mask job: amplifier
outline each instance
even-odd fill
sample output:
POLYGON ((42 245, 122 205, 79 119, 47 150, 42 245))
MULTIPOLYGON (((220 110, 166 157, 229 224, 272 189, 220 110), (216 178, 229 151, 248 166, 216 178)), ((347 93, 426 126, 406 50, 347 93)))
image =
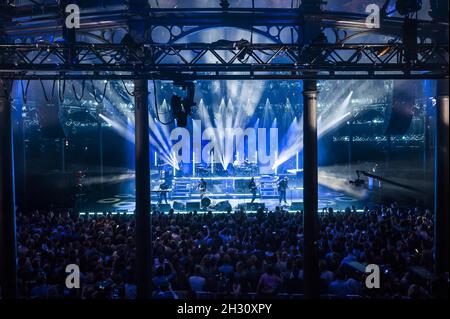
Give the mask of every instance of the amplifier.
POLYGON ((174 201, 173 204, 173 209, 179 211, 185 211, 186 209, 186 205, 183 203, 178 201, 174 201))

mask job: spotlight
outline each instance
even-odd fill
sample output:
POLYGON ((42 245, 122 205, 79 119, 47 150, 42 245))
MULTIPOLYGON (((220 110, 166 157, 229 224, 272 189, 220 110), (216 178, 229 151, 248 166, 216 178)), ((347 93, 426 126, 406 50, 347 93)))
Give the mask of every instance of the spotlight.
POLYGON ((220 3, 220 7, 221 5, 222 9, 228 9, 230 7, 230 3, 226 0, 221 0, 220 3))
POLYGON ((122 38, 121 43, 121 44, 126 46, 127 47, 132 49, 136 49, 139 46, 132 36, 128 33, 122 38))
POLYGON ((361 171, 357 170, 356 172, 357 176, 357 179, 353 180, 350 180, 349 183, 354 185, 356 187, 361 187, 365 184, 364 180, 361 179, 360 176, 361 171))
POLYGON ((135 51, 135 54, 139 57, 143 57, 145 52, 144 53, 145 48, 140 48, 139 44, 130 33, 127 33, 122 39, 120 44, 124 46, 130 51, 126 53, 130 62, 138 62, 138 58, 131 52, 135 51))
POLYGON ((177 127, 187 127, 187 122, 188 116, 192 115, 192 110, 196 103, 194 102, 195 90, 195 86, 193 82, 180 82, 173 84, 182 86, 183 90, 186 90, 186 97, 182 98, 178 95, 174 94, 171 99, 171 105, 173 114, 173 118, 177 120, 177 127))
POLYGON ((173 94, 171 100, 171 104, 173 115, 173 116, 177 121, 177 126, 181 127, 185 127, 187 124, 187 113, 183 107, 182 100, 180 96, 173 94))
POLYGON ((395 40, 389 40, 387 46, 379 49, 377 52, 377 56, 380 57, 384 56, 392 52, 392 45, 395 44, 395 40))
POLYGON ((235 46, 240 50, 242 50, 237 57, 240 62, 245 62, 245 61, 248 55, 249 58, 252 53, 252 51, 250 47, 250 42, 244 39, 241 39, 235 43, 235 46))
POLYGON ((420 11, 422 7, 422 0, 397 0, 396 3, 396 9, 400 15, 407 15, 416 12, 420 11))
POLYGON ((218 48, 226 46, 233 46, 233 48, 237 48, 240 51, 237 57, 240 62, 244 62, 248 56, 252 55, 252 50, 250 46, 250 42, 247 40, 243 39, 236 41, 222 39, 211 43, 212 46, 218 48))

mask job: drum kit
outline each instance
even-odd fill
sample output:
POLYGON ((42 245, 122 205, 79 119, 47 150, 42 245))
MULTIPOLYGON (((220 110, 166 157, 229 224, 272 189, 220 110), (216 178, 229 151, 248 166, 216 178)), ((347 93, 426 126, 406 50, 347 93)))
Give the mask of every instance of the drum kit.
POLYGON ((235 175, 240 176, 253 176, 257 175, 258 171, 258 167, 256 163, 252 163, 247 161, 245 161, 242 163, 234 166, 234 171, 235 175))

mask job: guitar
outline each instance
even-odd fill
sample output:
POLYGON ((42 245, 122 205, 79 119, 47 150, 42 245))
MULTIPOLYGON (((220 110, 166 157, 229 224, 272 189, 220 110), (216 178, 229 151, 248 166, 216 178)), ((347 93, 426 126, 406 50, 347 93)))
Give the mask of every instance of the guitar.
POLYGON ((206 183, 200 183, 198 186, 199 191, 202 193, 206 192, 206 183))

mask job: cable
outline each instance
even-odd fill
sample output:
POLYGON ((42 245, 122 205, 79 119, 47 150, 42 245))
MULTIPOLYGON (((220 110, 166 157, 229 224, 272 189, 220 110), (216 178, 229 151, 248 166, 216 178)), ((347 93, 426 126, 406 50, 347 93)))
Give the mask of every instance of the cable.
POLYGON ((51 103, 51 97, 49 100, 47 93, 45 89, 45 87, 43 83, 42 79, 39 79, 43 92, 45 100, 49 103, 50 101, 51 103))
POLYGON ((24 91, 23 81, 21 80, 20 79, 21 87, 22 95, 22 99, 25 105, 27 102, 27 94, 30 82, 30 80, 27 81, 27 84, 24 91))
POLYGON ((61 90, 60 80, 58 83, 58 96, 61 103, 63 103, 65 98, 65 94, 66 86, 66 81, 67 80, 63 79, 63 84, 62 91, 61 90), (60 93, 62 92, 62 94, 60 93))
POLYGON ((52 88, 51 99, 53 99, 55 93, 56 81, 55 79, 53 82, 52 88))
POLYGON ((12 80, 10 81, 8 82, 10 82, 8 90, 11 100, 13 96, 13 91, 14 81, 12 80))
POLYGON ((133 96, 134 96, 136 95, 132 92, 128 91, 127 87, 126 86, 125 82, 123 79, 121 80, 125 90, 126 91, 128 95, 133 96))
POLYGON ((105 98, 106 94, 106 92, 109 81, 108 80, 105 84, 105 86, 103 90, 103 94, 102 92, 103 97, 99 100, 98 101, 97 96, 95 88, 93 81, 92 79, 91 82, 93 90, 94 99, 97 103, 101 104, 105 98))
POLYGON ((82 99, 84 95, 85 85, 85 79, 83 79, 82 82, 81 96, 79 98, 77 95, 75 88, 74 82, 72 82, 72 88, 75 98, 77 101, 81 101, 81 99, 82 99))

